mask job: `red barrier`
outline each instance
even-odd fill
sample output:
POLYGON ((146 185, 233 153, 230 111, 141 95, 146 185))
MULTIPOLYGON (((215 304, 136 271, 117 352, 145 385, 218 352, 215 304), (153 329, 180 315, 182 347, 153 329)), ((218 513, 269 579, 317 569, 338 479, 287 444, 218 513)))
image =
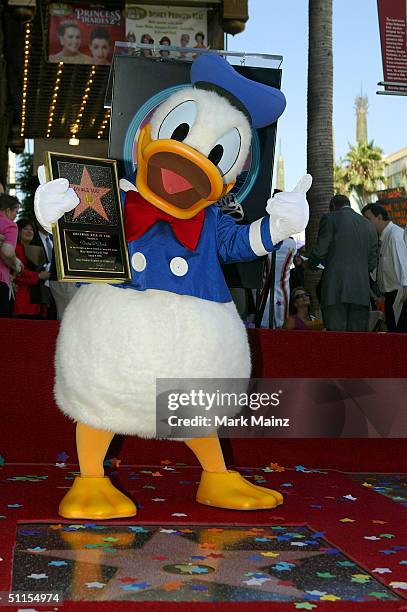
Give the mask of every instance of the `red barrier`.
MULTIPOLYGON (((2 357, 0 380, 0 408, 2 416, 0 440, 0 453, 8 462, 41 463, 56 462, 59 453, 66 452, 69 457, 68 462, 76 463, 74 425, 56 408, 52 391, 54 375, 53 360, 58 323, 51 321, 40 321, 0 319, 0 342, 2 357)), ((298 377, 369 378, 380 377, 396 378, 406 376, 406 337, 400 334, 271 331, 249 330, 253 361, 253 377, 298 377)), ((298 464, 352 471, 407 471, 407 441, 399 439, 267 439, 257 440, 238 439, 225 442, 225 451, 230 463, 249 466, 266 465, 273 461, 289 467, 298 464)), ((145 464, 158 464, 164 459, 193 464, 195 459, 183 443, 162 441, 148 441, 128 436, 122 445, 120 439, 116 439, 110 454, 120 457, 124 463, 145 464)))

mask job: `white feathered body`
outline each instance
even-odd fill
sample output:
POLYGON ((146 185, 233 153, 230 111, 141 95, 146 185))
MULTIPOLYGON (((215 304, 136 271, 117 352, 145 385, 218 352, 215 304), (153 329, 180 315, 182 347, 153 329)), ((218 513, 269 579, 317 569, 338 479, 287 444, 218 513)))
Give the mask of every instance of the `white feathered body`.
POLYGON ((55 395, 58 406, 69 417, 94 428, 149 438, 156 437, 156 378, 248 378, 250 374, 250 354, 246 331, 232 302, 220 303, 158 290, 139 291, 120 288, 105 284, 92 284, 81 287, 65 312, 57 341, 55 395))

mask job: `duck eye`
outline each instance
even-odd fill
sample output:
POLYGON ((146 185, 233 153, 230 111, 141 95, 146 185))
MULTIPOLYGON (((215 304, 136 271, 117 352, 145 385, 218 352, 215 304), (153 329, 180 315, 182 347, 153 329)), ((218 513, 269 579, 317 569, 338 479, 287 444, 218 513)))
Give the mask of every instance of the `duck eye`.
POLYGON ((171 136, 171 140, 172 139, 182 142, 187 136, 189 132, 190 128, 190 126, 186 123, 182 123, 176 127, 171 136))
POLYGON ((197 105, 195 101, 191 100, 187 100, 179 104, 168 112, 159 126, 157 138, 160 139, 173 139, 182 142, 187 136, 191 128, 195 121, 197 113, 197 105))
POLYGON ((218 144, 209 152, 208 158, 216 167, 221 160, 224 152, 222 145, 218 144))
POLYGON ((241 138, 239 130, 237 128, 233 128, 219 139, 208 155, 208 159, 217 167, 222 176, 226 175, 234 166, 239 156, 241 145, 241 138))

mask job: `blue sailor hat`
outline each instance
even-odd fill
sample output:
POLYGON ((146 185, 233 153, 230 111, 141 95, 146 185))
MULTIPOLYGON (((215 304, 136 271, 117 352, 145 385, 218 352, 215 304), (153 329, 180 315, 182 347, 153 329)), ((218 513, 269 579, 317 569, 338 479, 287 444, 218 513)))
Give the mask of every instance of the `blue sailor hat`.
POLYGON ((191 84, 197 87, 216 91, 230 99, 231 103, 247 114, 254 128, 260 128, 274 123, 284 111, 286 104, 285 95, 276 88, 248 79, 240 74, 220 55, 213 53, 205 53, 196 58, 191 67, 191 84))

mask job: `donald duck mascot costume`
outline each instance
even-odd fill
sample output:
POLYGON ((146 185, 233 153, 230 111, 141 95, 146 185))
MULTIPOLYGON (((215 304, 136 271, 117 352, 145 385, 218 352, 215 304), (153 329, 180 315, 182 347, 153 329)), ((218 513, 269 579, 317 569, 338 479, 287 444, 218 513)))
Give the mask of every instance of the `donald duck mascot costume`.
MULTIPOLYGON (((285 98, 279 90, 250 80, 238 74, 226 60, 212 52, 197 57, 191 68, 191 86, 176 92, 159 106, 139 136, 136 185, 124 180, 119 184, 124 192, 124 222, 132 273, 131 282, 122 286, 95 283, 82 286, 66 310, 61 324, 56 351, 55 398, 60 409, 76 422, 76 436, 80 473, 60 504, 59 515, 71 519, 108 519, 135 516, 137 511, 135 503, 116 488, 104 474, 103 462, 112 437, 118 433, 150 438, 156 437, 155 411, 156 407, 155 384, 157 378, 246 378, 250 377, 251 363, 246 331, 233 303, 220 264, 249 261, 278 249, 281 241, 305 228, 308 221, 308 207, 305 195, 313 180, 307 174, 292 192, 279 193, 265 204, 266 216, 248 225, 238 225, 214 204, 232 188, 249 152, 252 130, 275 122, 285 109, 285 98)), ((198 459, 203 470, 196 498, 202 504, 236 510, 271 509, 284 502, 280 493, 247 481, 238 472, 227 470, 218 437, 213 432, 204 437, 184 440, 198 459)), ((40 184, 35 196, 35 211, 38 220, 47 231, 65 213, 76 207, 79 200, 65 178, 45 183, 44 170, 39 168, 40 184)))

